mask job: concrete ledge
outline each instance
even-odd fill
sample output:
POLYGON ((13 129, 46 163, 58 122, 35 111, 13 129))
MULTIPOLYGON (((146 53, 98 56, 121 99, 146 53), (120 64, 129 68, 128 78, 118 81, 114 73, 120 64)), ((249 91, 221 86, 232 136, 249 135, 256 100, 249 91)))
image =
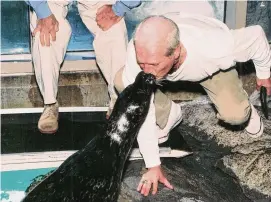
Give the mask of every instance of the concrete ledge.
MULTIPOLYGON (((65 61, 61 69, 59 81, 59 89, 57 98, 61 107, 107 107, 109 102, 109 98, 107 90, 107 86, 94 60, 65 61)), ((20 62, 16 63, 4 62, 1 68, 1 109, 24 108, 36 108, 43 107, 43 101, 38 88, 32 66, 31 62, 20 62)), ((202 87, 198 83, 184 82, 169 82, 164 84, 161 90, 167 94, 169 98, 177 102, 191 100, 197 98, 205 93, 202 87)), ((255 90, 255 76, 254 65, 251 63, 244 63, 246 64, 239 65, 238 68, 245 89, 249 95, 255 90)))
MULTIPOLYGON (((10 76, 29 75, 34 75, 34 69, 32 63, 33 62, 1 62, 1 77, 10 76)), ((96 63, 96 60, 78 60, 74 61, 64 61, 61 67, 60 71, 63 72, 79 72, 98 71, 98 67, 96 63)))

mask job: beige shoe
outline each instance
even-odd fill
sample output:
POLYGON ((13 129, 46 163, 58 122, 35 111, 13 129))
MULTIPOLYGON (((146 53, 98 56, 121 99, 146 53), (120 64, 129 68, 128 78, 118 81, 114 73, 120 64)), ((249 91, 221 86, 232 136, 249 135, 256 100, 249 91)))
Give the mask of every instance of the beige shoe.
POLYGON ((50 134, 51 134, 55 133, 58 129, 58 118, 59 112, 58 108, 59 108, 57 101, 55 104, 45 105, 44 110, 39 120, 38 125, 38 129, 39 129, 41 133, 50 134))

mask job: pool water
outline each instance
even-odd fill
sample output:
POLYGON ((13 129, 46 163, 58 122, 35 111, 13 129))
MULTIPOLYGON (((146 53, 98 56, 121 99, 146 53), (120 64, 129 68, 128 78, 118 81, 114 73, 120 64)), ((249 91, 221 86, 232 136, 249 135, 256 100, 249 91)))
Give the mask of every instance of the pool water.
POLYGON ((21 170, 9 171, 1 172, 1 199, 0 197, 1 202, 20 202, 25 195, 25 191, 29 186, 32 182, 34 178, 40 175, 44 175, 51 171, 55 169, 56 168, 43 168, 41 169, 35 169, 21 170))

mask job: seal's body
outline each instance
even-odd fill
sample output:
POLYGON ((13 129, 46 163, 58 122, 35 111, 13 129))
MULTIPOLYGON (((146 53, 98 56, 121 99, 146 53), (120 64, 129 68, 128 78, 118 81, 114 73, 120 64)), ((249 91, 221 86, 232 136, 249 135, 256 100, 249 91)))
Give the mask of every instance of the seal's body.
POLYGON ((124 165, 134 142, 138 132, 146 117, 149 108, 151 97, 155 87, 155 79, 151 74, 147 74, 140 72, 136 78, 135 82, 126 88, 120 95, 117 100, 112 113, 109 119, 105 134, 97 136, 82 149, 77 152, 64 161, 62 165, 31 191, 26 196, 23 200, 23 202, 83 202, 87 201, 96 202, 112 202, 117 201, 119 193, 121 181, 124 165))

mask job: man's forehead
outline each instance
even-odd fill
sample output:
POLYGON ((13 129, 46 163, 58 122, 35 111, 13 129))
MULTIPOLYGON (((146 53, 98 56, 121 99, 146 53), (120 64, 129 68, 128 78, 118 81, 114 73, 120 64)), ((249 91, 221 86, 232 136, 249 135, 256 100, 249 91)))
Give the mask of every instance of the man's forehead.
POLYGON ((163 48, 159 47, 149 47, 142 45, 140 46, 135 46, 135 49, 137 58, 143 59, 147 58, 149 60, 154 60, 156 61, 160 59, 165 56, 165 52, 166 52, 163 48))

